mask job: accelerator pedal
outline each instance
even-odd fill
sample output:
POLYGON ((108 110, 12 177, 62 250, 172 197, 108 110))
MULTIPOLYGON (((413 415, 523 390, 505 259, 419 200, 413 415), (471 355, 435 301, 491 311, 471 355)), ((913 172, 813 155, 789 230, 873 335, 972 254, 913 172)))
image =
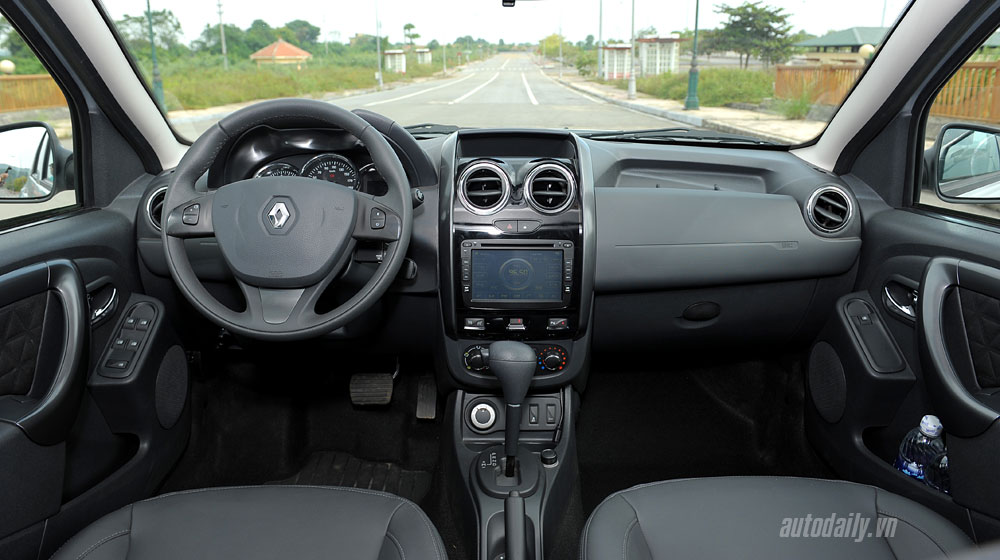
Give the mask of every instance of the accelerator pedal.
POLYGON ((433 420, 436 418, 437 406, 437 391, 435 382, 433 376, 429 375, 423 375, 418 382, 416 417, 422 420, 433 420))

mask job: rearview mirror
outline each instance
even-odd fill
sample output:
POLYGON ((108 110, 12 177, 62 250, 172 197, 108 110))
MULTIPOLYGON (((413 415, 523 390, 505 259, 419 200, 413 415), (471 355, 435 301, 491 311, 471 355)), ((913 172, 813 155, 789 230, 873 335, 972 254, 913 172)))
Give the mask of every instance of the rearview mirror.
POLYGON ((933 149, 932 159, 934 183, 938 195, 946 201, 963 203, 1000 203, 1000 129, 982 125, 962 124, 949 124, 942 127, 933 149))
POLYGON ((30 201, 35 202, 48 199, 58 192, 72 187, 67 179, 70 170, 71 152, 62 146, 57 135, 52 127, 46 123, 33 121, 13 124, 0 127, 0 202, 30 201))

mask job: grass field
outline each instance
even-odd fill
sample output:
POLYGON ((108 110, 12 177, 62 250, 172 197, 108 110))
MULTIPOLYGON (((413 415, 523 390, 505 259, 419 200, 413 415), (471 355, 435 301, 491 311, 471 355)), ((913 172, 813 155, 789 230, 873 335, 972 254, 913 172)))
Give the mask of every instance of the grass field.
MULTIPOLYGON (((701 106, 723 106, 730 103, 759 103, 774 96, 774 71, 744 70, 733 68, 706 68, 699 71, 698 95, 701 106)), ((636 80, 637 91, 664 99, 684 100, 687 94, 688 76, 686 72, 645 77, 641 77, 636 80)), ((614 83, 622 89, 627 89, 627 81, 621 80, 614 83)))

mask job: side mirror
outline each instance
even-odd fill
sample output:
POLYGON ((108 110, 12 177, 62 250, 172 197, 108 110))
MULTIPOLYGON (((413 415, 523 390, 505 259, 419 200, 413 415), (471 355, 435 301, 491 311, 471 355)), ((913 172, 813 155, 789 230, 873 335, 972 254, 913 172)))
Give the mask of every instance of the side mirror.
POLYGON ((931 152, 930 162, 932 182, 939 197, 945 201, 959 203, 1000 203, 1000 129, 982 125, 966 124, 948 124, 941 129, 931 152))
POLYGON ((73 169, 71 151, 63 148, 54 129, 46 123, 32 121, 0 126, 0 202, 37 202, 47 200, 59 192, 73 188, 72 181, 73 169))

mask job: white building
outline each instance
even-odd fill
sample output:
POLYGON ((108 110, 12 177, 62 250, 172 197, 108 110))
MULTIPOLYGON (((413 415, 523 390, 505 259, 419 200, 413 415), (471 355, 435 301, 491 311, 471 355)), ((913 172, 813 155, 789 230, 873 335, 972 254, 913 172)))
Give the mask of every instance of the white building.
POLYGON ((679 64, 680 39, 676 36, 666 38, 643 38, 637 39, 639 64, 639 76, 647 76, 678 72, 679 64))
POLYGON ((398 73, 402 74, 406 74, 406 60, 405 51, 396 49, 398 50, 386 50, 384 54, 385 56, 385 71, 398 73))
POLYGON ((432 57, 431 50, 427 48, 418 48, 415 50, 416 54, 416 60, 417 64, 421 65, 425 65, 432 64, 432 57))
POLYGON ((599 70, 600 78, 607 80, 627 79, 632 73, 631 44, 610 44, 602 47, 603 53, 603 61, 602 66, 599 70))

